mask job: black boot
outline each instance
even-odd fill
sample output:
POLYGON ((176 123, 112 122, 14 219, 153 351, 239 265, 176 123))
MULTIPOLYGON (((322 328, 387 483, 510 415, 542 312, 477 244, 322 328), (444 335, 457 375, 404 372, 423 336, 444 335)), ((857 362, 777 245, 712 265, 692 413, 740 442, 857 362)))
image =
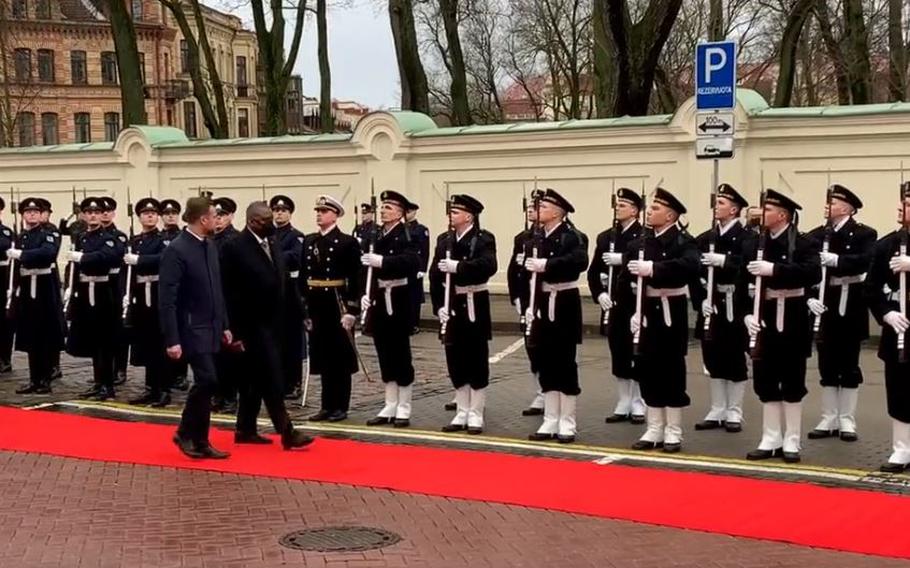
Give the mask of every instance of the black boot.
POLYGON ((58 364, 51 369, 50 378, 52 381, 62 379, 63 375, 61 370, 58 364))
POLYGON ((171 403, 171 396, 169 392, 162 392, 156 396, 156 398, 149 403, 149 406, 153 408, 163 408, 171 403))
POLYGON ((50 385, 50 381, 41 381, 34 390, 34 394, 50 394, 52 391, 50 385))
POLYGON ((105 385, 106 386, 101 386, 96 395, 92 396, 91 399, 97 401, 104 401, 114 399, 115 395, 113 387, 105 385))
POLYGON ((178 375, 175 379, 173 386, 174 389, 182 391, 187 391, 189 387, 187 377, 184 373, 184 375, 178 375))
POLYGON ((119 386, 125 384, 127 380, 127 373, 125 370, 117 371, 116 376, 114 380, 114 385, 119 386))
POLYGON ((306 446, 312 443, 315 439, 299 431, 294 429, 293 425, 289 425, 281 437, 282 446, 284 450, 289 450, 306 446))
POLYGON ((98 394, 102 389, 102 385, 95 383, 87 390, 79 394, 79 398, 86 399, 91 399, 98 395, 98 394))
POLYGON ((136 398, 130 399, 127 404, 134 405, 146 405, 151 403, 156 400, 157 400, 158 396, 150 389, 146 389, 142 395, 136 398))
POLYGON ((29 383, 15 390, 15 394, 32 394, 36 393, 37 388, 38 389, 39 385, 34 383, 29 383))

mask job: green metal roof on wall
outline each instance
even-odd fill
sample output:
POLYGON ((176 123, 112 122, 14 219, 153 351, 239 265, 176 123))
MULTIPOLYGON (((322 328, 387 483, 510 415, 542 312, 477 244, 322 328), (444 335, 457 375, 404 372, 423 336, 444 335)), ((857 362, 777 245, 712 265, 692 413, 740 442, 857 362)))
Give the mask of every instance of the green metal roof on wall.
POLYGON ((670 122, 672 115, 629 116, 601 119, 573 119, 562 121, 530 122, 482 125, 459 126, 428 129, 412 134, 412 138, 443 137, 461 135, 496 134, 515 132, 541 132, 582 129, 595 129, 613 127, 662 125, 670 122))
POLYGON ((44 146, 33 146, 4 148, 0 148, 0 155, 6 154, 39 153, 85 152, 92 151, 109 151, 113 149, 114 142, 97 142, 95 143, 82 143, 64 144, 44 146))
POLYGON ((139 125, 130 127, 141 132, 151 147, 156 147, 170 143, 183 142, 189 141, 184 131, 175 127, 165 126, 159 126, 139 125))
POLYGON ((185 138, 181 141, 166 142, 154 146, 157 148, 166 149, 200 147, 246 146, 255 145, 278 144, 298 144, 318 142, 338 142, 350 140, 352 134, 336 134, 291 135, 287 135, 270 137, 248 138, 216 139, 202 139, 190 140, 185 138))
POLYGON ((841 116, 863 116, 905 113, 910 112, 910 103, 904 102, 894 102, 892 103, 885 103, 858 105, 839 105, 808 107, 793 107, 769 108, 751 115, 757 118, 785 118, 808 117, 841 116))

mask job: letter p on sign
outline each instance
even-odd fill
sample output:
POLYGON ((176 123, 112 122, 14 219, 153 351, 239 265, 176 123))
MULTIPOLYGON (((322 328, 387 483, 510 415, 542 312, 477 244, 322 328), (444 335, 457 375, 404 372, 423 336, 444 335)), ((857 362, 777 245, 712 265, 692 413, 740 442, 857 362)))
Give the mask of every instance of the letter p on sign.
POLYGON ((712 81, 712 74, 716 71, 720 71, 725 67, 727 60, 726 51, 718 47, 710 47, 706 49, 705 74, 705 81, 710 84, 712 81))
POLYGON ((696 46, 696 104, 697 110, 722 110, 731 109, 735 106, 736 66, 737 51, 735 42, 729 41, 702 43, 696 46))

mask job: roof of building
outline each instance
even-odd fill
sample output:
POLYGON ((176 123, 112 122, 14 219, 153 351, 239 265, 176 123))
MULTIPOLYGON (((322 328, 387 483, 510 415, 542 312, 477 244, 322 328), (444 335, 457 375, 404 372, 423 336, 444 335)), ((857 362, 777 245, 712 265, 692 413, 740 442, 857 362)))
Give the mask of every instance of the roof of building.
POLYGON ((104 15, 105 11, 103 0, 59 0, 60 9, 65 19, 73 21, 95 22, 102 21, 106 19, 104 15))

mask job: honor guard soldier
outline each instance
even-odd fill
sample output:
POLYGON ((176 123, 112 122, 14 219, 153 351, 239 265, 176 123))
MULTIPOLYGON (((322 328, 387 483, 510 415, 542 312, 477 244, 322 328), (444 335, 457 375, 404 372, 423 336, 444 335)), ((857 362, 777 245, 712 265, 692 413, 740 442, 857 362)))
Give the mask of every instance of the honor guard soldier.
MULTIPOLYGON (((181 230, 179 225, 181 209, 180 203, 173 199, 165 199, 160 202, 162 227, 161 235, 165 246, 169 245, 180 234, 181 230)), ((187 378, 188 365, 185 359, 174 360, 168 359, 169 373, 172 378, 172 387, 177 390, 186 391, 190 387, 187 378)))
POLYGON ((17 394, 46 394, 51 392, 50 383, 53 361, 62 348, 66 331, 61 300, 59 279, 55 279, 53 270, 60 244, 60 233, 49 231, 40 222, 40 211, 50 209, 50 203, 41 198, 27 198, 19 203, 19 212, 23 219, 24 230, 16 237, 16 246, 5 251, 15 278, 12 302, 8 300, 6 305, 11 308, 15 333, 15 349, 28 354, 29 384, 17 390, 17 394))
MULTIPOLYGON (((113 237, 116 252, 122 260, 125 253, 128 240, 127 235, 116 227, 114 221, 118 204, 113 197, 101 197, 101 225, 103 230, 109 232, 113 237)), ((129 344, 126 334, 117 332, 117 348, 115 356, 115 385, 121 385, 125 383, 127 378, 127 372, 129 344)), ((110 268, 110 275, 117 284, 116 298, 118 307, 122 302, 126 287, 125 273, 120 263, 110 268)), ((122 325, 121 319, 117 319, 117 325, 122 325)))
POLYGON ((635 360, 636 372, 646 406, 647 429, 632 449, 644 450, 662 447, 665 453, 680 452, 682 440, 682 409, 690 403, 686 388, 686 358, 688 343, 688 284, 698 276, 699 256, 695 240, 680 228, 679 218, 688 210, 670 191, 658 187, 646 214, 646 221, 651 230, 642 232, 642 237, 630 243, 625 253, 626 269, 622 274, 623 286, 631 288, 631 280, 635 280, 636 310, 629 322, 634 346, 638 338, 638 355, 635 360))
MULTIPOLYGON (((0 222, 0 260, 0 296, 0 306, 6 307, 7 302, 10 262, 6 254, 15 244, 15 235, 13 229, 0 222)), ((11 360, 12 362, 13 322, 5 316, 0 318, 0 374, 5 374, 12 371, 11 360)), ((0 214, 6 209, 6 203, 0 196, 0 214)))
POLYGON ((166 246, 158 228, 160 203, 151 197, 138 200, 134 212, 140 218, 141 232, 130 240, 129 252, 124 256, 124 263, 130 267, 129 295, 125 299, 124 317, 127 321, 130 340, 130 365, 145 368, 145 391, 140 397, 130 400, 130 404, 143 405, 160 408, 170 404, 170 378, 164 338, 160 328, 158 309, 159 265, 161 255, 166 246))
MULTIPOLYGON (((51 234, 56 233, 60 234, 58 227, 49 221, 52 211, 52 207, 50 202, 42 198, 41 200, 45 207, 40 214, 40 222, 44 229, 51 234)), ((53 358, 51 376, 52 381, 62 378, 62 373, 60 367, 60 351, 54 351, 53 358)), ((60 283, 60 275, 58 265, 55 263, 52 267, 54 278, 60 283)), ((59 254, 60 243, 58 240, 57 248, 59 254)), ((57 301, 62 302, 62 298, 57 301)))
POLYGON ((118 280, 120 274, 112 274, 111 269, 120 267, 122 259, 116 233, 104 230, 101 221, 105 198, 92 197, 84 199, 80 206, 87 214, 87 231, 81 235, 74 250, 67 255, 74 271, 74 290, 71 297, 72 317, 66 352, 75 357, 88 357, 92 358, 94 386, 81 396, 98 400, 106 400, 114 397, 115 358, 121 332, 121 305, 118 280))
POLYGON ((642 424, 645 420, 645 407, 638 381, 635 377, 633 365, 633 338, 629 325, 630 320, 635 310, 635 295, 630 286, 622 287, 618 285, 623 255, 630 242, 640 237, 642 230, 639 216, 644 206, 641 195, 628 188, 619 188, 615 196, 614 219, 613 227, 597 235, 595 252, 587 276, 592 297, 605 315, 601 320, 601 334, 606 335, 611 354, 612 372, 617 384, 618 399, 612 415, 606 417, 606 423, 615 423, 629 421, 634 424, 642 424), (609 282, 610 274, 614 275, 613 282, 609 282), (610 285, 614 294, 607 293, 610 285))
POLYGON ((898 210, 899 228, 879 240, 874 247, 872 261, 866 285, 871 313, 883 328, 877 356, 884 362, 887 410, 892 420, 892 452, 887 462, 880 467, 881 471, 889 473, 902 473, 910 466, 910 364, 907 355, 909 321, 907 312, 908 288, 907 282, 910 269, 910 257, 908 253, 908 233, 910 229, 910 182, 903 182, 900 188, 901 199, 898 210))
POLYGON ((355 228, 352 235, 358 242, 363 247, 369 237, 370 233, 375 229, 375 213, 372 206, 368 203, 362 203, 360 206, 360 222, 355 228))
POLYGON ((488 281, 497 271, 495 239, 493 234, 480 228, 479 217, 484 208, 479 201, 468 195, 457 194, 451 197, 449 205, 449 230, 437 238, 434 256, 429 273, 431 300, 440 322, 449 376, 455 389, 456 413, 450 424, 441 428, 445 433, 466 430, 471 434, 479 434, 483 431, 486 388, 489 383, 489 342, 492 338, 492 329, 488 281))
POLYGON ((317 231, 307 236, 304 242, 304 258, 301 275, 308 312, 308 331, 310 364, 311 372, 321 376, 321 406, 319 411, 307 419, 311 421, 327 420, 333 422, 345 420, 349 409, 353 375, 358 369, 358 360, 353 332, 355 322, 360 313, 361 275, 362 270, 360 245, 355 238, 342 232, 336 222, 346 213, 342 203, 331 195, 319 195, 315 204, 317 231))
POLYGON ((562 443, 574 442, 576 434, 576 401, 580 391, 576 359, 577 347, 582 341, 581 301, 578 286, 578 277, 589 265, 584 235, 569 225, 565 216, 574 212, 574 206, 554 190, 548 188, 537 201, 539 230, 533 238, 537 254, 525 258, 525 269, 535 274, 530 295, 533 299, 525 313, 526 326, 530 326, 529 339, 535 349, 539 349, 538 366, 544 399, 543 421, 538 430, 528 437, 532 440, 546 440, 557 439, 562 443))
MULTIPOLYGON (((794 463, 800 460, 801 401, 807 393, 805 381, 807 360, 811 353, 811 332, 809 312, 806 308, 806 291, 819 282, 821 274, 818 251, 807 237, 799 233, 796 224, 799 205, 789 197, 769 188, 765 193, 762 228, 766 235, 760 235, 754 247, 747 248, 744 254, 748 274, 755 279, 754 293, 761 299, 753 303, 753 311, 743 318, 753 346, 753 387, 763 406, 763 434, 758 448, 747 454, 747 459, 758 460, 782 456, 785 462, 794 463)), ((747 306, 750 300, 746 294, 740 294, 747 306)))
POLYGON ((864 204, 850 189, 835 183, 828 190, 827 223, 806 234, 821 251, 820 261, 825 270, 825 292, 821 300, 817 297, 810 297, 807 301, 814 318, 822 318, 817 323, 816 343, 822 390, 822 417, 816 428, 808 433, 808 438, 816 439, 838 436, 845 441, 857 441, 855 413, 859 386, 864 380, 859 364, 861 343, 869 337, 869 322, 867 302, 863 292, 863 287, 877 237, 877 231, 856 221, 853 216, 864 204))
MULTIPOLYGON (((231 414, 235 414, 237 410, 240 379, 239 375, 242 371, 240 355, 228 349, 224 349, 215 355, 215 361, 218 380, 218 389, 213 399, 213 411, 231 414)), ((215 212, 215 232, 211 238, 220 254, 225 244, 241 233, 233 225, 234 216, 238 207, 235 201, 228 197, 220 197, 212 200, 215 212)))
POLYGON ((743 304, 736 300, 737 284, 742 279, 744 246, 752 242, 755 235, 740 222, 741 213, 748 207, 748 203, 731 185, 719 184, 715 196, 713 227, 696 238, 701 257, 702 267, 699 278, 694 283, 692 293, 693 305, 699 313, 695 327, 695 336, 701 340, 703 360, 710 378, 710 408, 703 421, 694 424, 697 431, 724 428, 728 432, 741 432, 743 415, 742 405, 748 374, 746 359, 748 339, 743 320, 743 304), (710 282, 712 286, 709 299, 707 287, 710 282), (714 274, 709 279, 709 270, 714 274))
MULTIPOLYGON (((286 295, 288 302, 288 317, 284 319, 287 326, 285 330, 283 352, 285 375, 285 398, 289 400, 302 398, 302 384, 303 378, 302 361, 305 357, 304 346, 305 340, 302 321, 304 315, 296 295, 286 295)), ((282 253, 290 285, 301 289, 299 280, 303 245, 305 235, 291 225, 291 217, 295 210, 295 204, 288 196, 276 195, 270 199, 269 205, 273 212, 275 225, 277 229, 274 237, 277 247, 282 253)))
POLYGON ((414 378, 410 340, 414 307, 408 284, 415 278, 420 267, 419 245, 410 235, 404 220, 405 212, 411 204, 404 195, 394 191, 384 191, 381 195, 380 221, 381 226, 368 243, 368 252, 361 256, 361 264, 367 267, 366 293, 361 297, 361 311, 366 312, 364 329, 366 334, 372 335, 380 367, 381 377, 385 387, 384 405, 377 416, 367 421, 370 426, 392 424, 397 427, 407 427, 410 423, 412 393, 414 378))
POLYGON ((424 300, 424 279, 430 258, 430 238, 429 229, 418 221, 416 217, 419 206, 410 201, 406 213, 406 223, 410 237, 416 243, 420 262, 419 268, 416 277, 409 282, 409 288, 413 304, 411 328, 413 333, 419 333, 420 310, 424 300))

